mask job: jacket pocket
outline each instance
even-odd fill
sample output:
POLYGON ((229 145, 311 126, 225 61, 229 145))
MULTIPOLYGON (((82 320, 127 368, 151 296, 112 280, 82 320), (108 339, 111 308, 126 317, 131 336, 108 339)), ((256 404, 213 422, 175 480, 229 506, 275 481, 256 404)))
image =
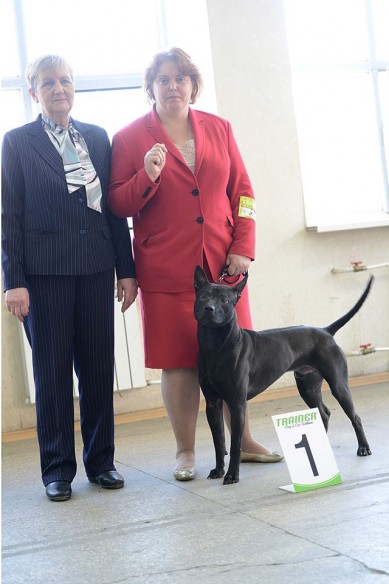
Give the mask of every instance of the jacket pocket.
POLYGON ((143 246, 150 246, 158 244, 160 241, 160 235, 165 233, 168 229, 165 227, 161 227, 161 228, 154 232, 149 234, 145 234, 139 238, 138 239, 140 245, 143 246))
POLYGON ((32 230, 28 230, 24 233, 26 238, 32 237, 30 238, 41 237, 49 237, 55 235, 56 235, 57 231, 53 229, 36 229, 32 230))

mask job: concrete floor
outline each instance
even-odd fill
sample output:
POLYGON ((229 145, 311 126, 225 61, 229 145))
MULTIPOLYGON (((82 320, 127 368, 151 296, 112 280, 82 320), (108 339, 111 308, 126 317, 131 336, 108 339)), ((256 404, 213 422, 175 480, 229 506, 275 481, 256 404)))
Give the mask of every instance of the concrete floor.
MULTIPOLYGON (((109 492, 87 482, 81 464, 73 486, 73 495, 70 501, 55 504, 47 499, 40 479, 37 443, 35 439, 4 444, 2 482, 3 543, 2 584, 70 583, 75 584, 160 583, 259 583, 263 584, 378 583, 389 582, 389 434, 387 426, 389 403, 388 382, 352 389, 356 408, 362 418, 373 453, 369 458, 356 457, 356 439, 350 423, 331 395, 325 392, 325 401, 332 411, 329 437, 343 481, 341 485, 295 494, 281 490, 279 486, 291 483, 286 463, 242 465, 240 483, 223 487, 221 480, 207 480, 207 473, 213 465, 213 446, 204 413, 200 414, 197 444, 197 479, 190 482, 176 482, 172 475, 174 443, 169 423, 166 418, 119 425, 116 431, 116 466, 126 479, 125 489, 109 492)), ((253 433, 271 448, 279 448, 278 439, 270 415, 305 409, 301 399, 297 396, 250 404, 250 416, 253 433)), ((81 462, 81 448, 78 434, 78 455, 81 462)))

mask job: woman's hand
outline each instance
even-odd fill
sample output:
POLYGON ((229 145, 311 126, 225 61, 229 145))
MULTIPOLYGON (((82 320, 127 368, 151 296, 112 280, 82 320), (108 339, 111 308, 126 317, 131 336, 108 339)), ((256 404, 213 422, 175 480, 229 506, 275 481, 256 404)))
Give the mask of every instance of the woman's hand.
POLYGON ((7 290, 5 294, 5 303, 7 310, 13 314, 21 322, 23 322, 24 318, 28 315, 29 311, 29 294, 27 288, 16 288, 7 290))
POLYGON ((130 306, 135 300, 137 296, 138 288, 137 282, 135 278, 124 278, 117 281, 117 296, 118 302, 122 302, 121 312, 124 313, 130 306))
POLYGON ((234 254, 229 254, 226 261, 226 265, 228 268, 228 275, 233 276, 237 276, 248 270, 251 263, 251 259, 245 256, 234 254))
POLYGON ((145 170, 150 179, 154 182, 157 180, 161 173, 166 161, 167 147, 163 144, 156 143, 146 154, 144 158, 144 164, 145 170))

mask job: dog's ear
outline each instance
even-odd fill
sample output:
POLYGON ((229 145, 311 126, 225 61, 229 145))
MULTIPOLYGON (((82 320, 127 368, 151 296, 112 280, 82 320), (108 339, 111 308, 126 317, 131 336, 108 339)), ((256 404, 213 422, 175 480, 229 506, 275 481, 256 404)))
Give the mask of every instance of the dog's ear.
POLYGON ((196 291, 197 291, 205 285, 209 283, 209 282, 205 273, 203 269, 198 265, 197 265, 194 272, 194 287, 196 291))
POLYGON ((248 277, 248 273, 247 271, 244 277, 241 282, 240 282, 233 288, 235 293, 236 293, 237 301, 240 299, 242 292, 245 287, 247 283, 248 277))

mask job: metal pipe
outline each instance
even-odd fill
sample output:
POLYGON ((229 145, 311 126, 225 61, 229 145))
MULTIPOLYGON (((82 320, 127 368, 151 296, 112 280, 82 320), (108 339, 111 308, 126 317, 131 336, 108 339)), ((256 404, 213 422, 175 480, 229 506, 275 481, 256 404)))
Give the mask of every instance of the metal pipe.
POLYGON ((345 355, 348 357, 354 356, 365 355, 380 351, 389 351, 389 347, 383 347, 377 348, 370 344, 362 344, 364 345, 360 345, 358 350, 353 351, 345 352, 345 355))
POLYGON ((373 269, 385 267, 389 267, 389 262, 378 264, 368 266, 361 261, 355 261, 351 262, 351 267, 338 268, 334 268, 330 271, 334 274, 339 273, 364 271, 373 269))

